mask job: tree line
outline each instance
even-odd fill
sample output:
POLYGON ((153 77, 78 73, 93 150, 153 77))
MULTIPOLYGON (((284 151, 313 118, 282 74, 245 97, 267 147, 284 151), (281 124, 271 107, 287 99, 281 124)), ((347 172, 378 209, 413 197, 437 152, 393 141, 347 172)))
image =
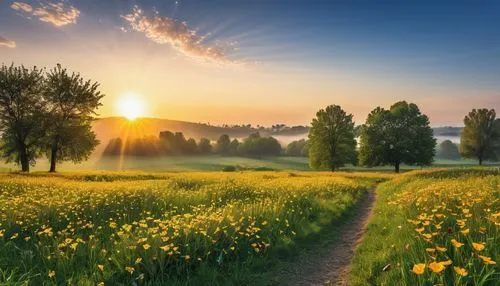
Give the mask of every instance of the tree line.
MULTIPOLYGON (((416 104, 401 101, 394 104, 388 109, 378 107, 371 111, 363 125, 357 131, 354 125, 352 114, 347 114, 339 105, 332 105, 318 111, 311 124, 309 135, 309 160, 312 168, 327 168, 333 171, 347 164, 359 164, 367 167, 386 165, 394 165, 395 172, 399 172, 401 164, 424 166, 432 163, 435 156, 436 141, 427 116, 421 113, 416 104), (359 143, 354 139, 359 131, 359 143)), ((474 109, 464 117, 464 127, 461 134, 459 154, 463 157, 477 159, 480 165, 486 160, 496 161, 500 159, 500 120, 493 109, 474 109)), ((443 143, 443 148, 447 148, 451 142, 443 143)))
POLYGON ((23 172, 29 172, 30 166, 34 166, 38 158, 46 156, 50 161, 50 172, 55 172, 57 163, 63 161, 79 162, 88 158, 99 142, 91 128, 91 123, 104 96, 98 89, 99 83, 86 80, 78 73, 70 73, 59 65, 48 71, 44 68, 18 66, 10 65, 3 65, 0 69, 0 149, 1 155, 8 162, 14 162, 20 165, 23 172))
POLYGON ((123 155, 132 156, 141 156, 148 157, 182 155, 196 155, 219 154, 225 156, 245 156, 249 157, 272 156, 277 156, 282 154, 282 148, 279 142, 273 137, 262 137, 259 132, 252 133, 246 138, 240 141, 236 138, 232 139, 226 134, 221 135, 216 142, 212 142, 207 138, 202 138, 197 141, 192 138, 186 139, 182 132, 162 131, 158 137, 153 136, 138 138, 133 138, 125 140, 121 138, 112 139, 107 145, 102 156, 119 156, 123 155))

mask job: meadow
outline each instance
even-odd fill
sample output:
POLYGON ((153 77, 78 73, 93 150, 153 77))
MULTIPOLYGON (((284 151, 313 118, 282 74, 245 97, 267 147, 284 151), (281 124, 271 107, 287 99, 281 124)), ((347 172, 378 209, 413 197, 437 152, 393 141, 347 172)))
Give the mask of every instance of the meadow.
POLYGON ((357 249, 351 267, 350 285, 497 285, 500 280, 500 272, 498 266, 500 250, 499 245, 500 235, 498 229, 500 225, 500 173, 498 169, 464 169, 446 170, 412 171, 382 184, 377 188, 378 199, 373 216, 361 244, 357 249))
POLYGON ((369 188, 390 176, 381 174, 268 172, 208 173, 77 172, 51 175, 45 173, 21 174, 5 174, 0 176, 0 284, 26 284, 33 285, 54 284, 86 285, 145 284, 193 285, 224 284, 239 285, 255 283, 257 274, 271 268, 277 257, 287 257, 301 243, 341 222, 369 188))

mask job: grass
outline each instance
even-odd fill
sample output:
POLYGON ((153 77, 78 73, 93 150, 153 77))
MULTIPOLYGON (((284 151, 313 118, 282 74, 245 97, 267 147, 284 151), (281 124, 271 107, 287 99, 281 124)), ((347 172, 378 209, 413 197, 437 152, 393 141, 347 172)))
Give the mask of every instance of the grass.
POLYGON ((116 284, 201 285, 219 284, 238 285, 252 284, 256 274, 266 271, 276 263, 276 257, 290 257, 296 250, 298 244, 303 243, 334 226, 340 218, 351 210, 367 188, 389 176, 384 174, 275 172, 209 173, 72 172, 60 174, 37 173, 28 175, 6 174, 0 176, 0 284, 45 284, 112 285, 116 284))
POLYGON ((383 183, 377 188, 378 200, 362 244, 357 248, 352 264, 352 270, 350 278, 350 285, 498 285, 500 274, 498 267, 500 249, 498 245, 500 238, 498 230, 500 223, 500 171, 496 169, 464 169, 446 170, 435 170, 415 171, 397 177, 390 181, 383 183))

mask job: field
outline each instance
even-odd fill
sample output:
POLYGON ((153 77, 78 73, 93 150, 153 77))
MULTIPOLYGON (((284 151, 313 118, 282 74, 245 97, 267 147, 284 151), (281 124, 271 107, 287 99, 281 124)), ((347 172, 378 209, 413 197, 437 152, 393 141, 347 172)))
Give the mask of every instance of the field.
MULTIPOLYGON (((284 282, 281 269, 303 264, 303 249, 318 247, 325 253, 342 246, 336 243, 337 227, 350 224, 368 190, 376 186, 375 207, 362 242, 356 249, 352 261, 343 261, 346 266, 350 265, 349 285, 495 285, 500 277, 497 263, 499 259, 500 191, 500 172, 493 168, 473 169, 432 169, 408 172, 400 175, 371 172, 269 172, 205 172, 153 173, 133 171, 123 172, 70 172, 54 174, 41 173, 0 175, 0 285, 34 285, 60 284, 81 285, 276 285, 284 282)), ((307 262, 322 263, 318 250, 307 262)))
POLYGON ((195 173, 157 174, 133 172, 115 173, 98 172, 49 175, 41 173, 28 175, 0 175, 0 284, 28 283, 32 285, 51 284, 105 285, 143 283, 180 285, 191 284, 253 284, 256 280, 255 275, 273 265, 275 257, 285 257, 294 251, 296 245, 337 224, 372 185, 388 176, 378 174, 282 173, 270 172, 236 173, 195 173))
POLYGON ((374 214, 362 243, 355 253, 350 280, 350 285, 497 285, 500 278, 498 266, 500 250, 499 245, 500 235, 498 231, 500 224, 500 178, 498 169, 479 169, 465 170, 440 170, 411 172, 378 186, 378 199, 374 214))

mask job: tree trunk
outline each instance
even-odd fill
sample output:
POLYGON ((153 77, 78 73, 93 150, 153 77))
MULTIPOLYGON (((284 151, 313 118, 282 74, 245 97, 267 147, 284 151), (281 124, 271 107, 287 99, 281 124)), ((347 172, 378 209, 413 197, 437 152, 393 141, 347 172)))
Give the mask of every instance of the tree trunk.
POLYGON ((395 173, 399 173, 400 171, 400 163, 398 162, 399 163, 395 163, 395 173))
POLYGON ((29 159, 26 150, 26 148, 23 143, 18 146, 19 148, 19 158, 22 172, 29 172, 30 170, 29 159))
POLYGON ((479 160, 479 165, 482 165, 483 161, 483 159, 481 156, 477 159, 479 160))
POLYGON ((50 168, 49 172, 53 173, 56 172, 57 153, 58 138, 55 138, 51 148, 50 168))

